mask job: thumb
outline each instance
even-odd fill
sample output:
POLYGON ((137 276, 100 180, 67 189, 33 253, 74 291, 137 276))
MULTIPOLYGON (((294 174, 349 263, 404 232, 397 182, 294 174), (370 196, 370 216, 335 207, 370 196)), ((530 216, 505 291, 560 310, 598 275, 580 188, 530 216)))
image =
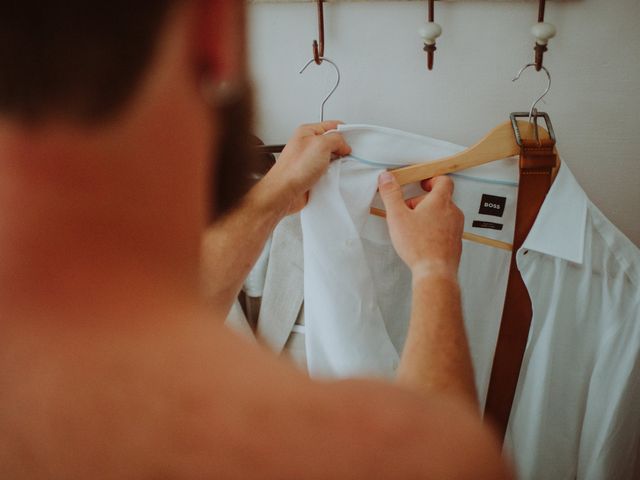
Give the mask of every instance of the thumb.
POLYGON ((395 215, 406 209, 406 206, 403 197, 403 192, 395 177, 392 173, 385 171, 379 177, 379 189, 380 195, 384 203, 386 209, 389 214, 395 215))

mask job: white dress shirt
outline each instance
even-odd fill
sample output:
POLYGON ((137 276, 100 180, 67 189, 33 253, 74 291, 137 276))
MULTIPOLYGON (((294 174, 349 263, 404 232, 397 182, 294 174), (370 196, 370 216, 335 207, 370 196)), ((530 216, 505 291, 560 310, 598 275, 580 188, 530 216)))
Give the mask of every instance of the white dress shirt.
MULTIPOLYGON (((593 206, 564 162, 522 248, 517 253, 517 263, 533 303, 533 319, 506 439, 521 478, 568 479, 638 479, 640 436, 640 251, 593 206)), ((408 328, 411 300, 411 276, 392 248, 385 220, 369 214, 370 205, 382 206, 376 195, 378 174, 385 168, 435 160, 458 152, 464 148, 434 139, 378 127, 352 125, 339 127, 354 153, 333 163, 311 194, 309 205, 302 212, 307 363, 311 374, 317 377, 394 376, 408 328)), ((459 279, 463 297, 463 308, 481 404, 485 401, 504 301, 511 252, 464 240, 459 279)), ((512 243, 518 187, 518 162, 512 157, 451 175, 455 184, 454 200, 465 214, 465 231, 506 243, 512 243)), ((418 194, 416 186, 407 187, 407 195, 418 194)))

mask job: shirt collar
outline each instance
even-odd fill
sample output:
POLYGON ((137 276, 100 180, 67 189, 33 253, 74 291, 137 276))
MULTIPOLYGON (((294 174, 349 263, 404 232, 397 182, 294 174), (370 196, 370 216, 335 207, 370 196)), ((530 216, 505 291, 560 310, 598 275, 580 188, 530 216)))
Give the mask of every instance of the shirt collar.
POLYGON ((579 264, 583 264, 588 199, 585 193, 579 185, 566 163, 562 162, 558 173, 545 199, 532 228, 521 249, 532 250, 579 264))
POLYGON ((434 160, 451 155, 463 150, 465 148, 449 142, 389 128, 377 126, 354 124, 348 125, 339 125, 338 130, 345 137, 353 152, 350 157, 362 163, 379 168, 395 168, 434 160))

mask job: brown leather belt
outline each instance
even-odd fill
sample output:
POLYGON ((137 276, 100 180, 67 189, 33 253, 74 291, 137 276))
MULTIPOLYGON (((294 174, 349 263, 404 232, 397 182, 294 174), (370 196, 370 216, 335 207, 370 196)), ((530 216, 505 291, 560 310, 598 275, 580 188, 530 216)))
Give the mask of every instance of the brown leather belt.
POLYGON ((555 139, 551 128, 551 138, 542 138, 538 141, 521 139, 516 126, 516 136, 521 147, 519 184, 514 239, 504 307, 494 358, 485 410, 485 419, 493 423, 503 441, 505 436, 528 338, 532 316, 532 304, 526 287, 517 267, 516 257, 532 227, 545 198, 551 186, 554 170, 557 166, 557 154, 555 150, 555 139))

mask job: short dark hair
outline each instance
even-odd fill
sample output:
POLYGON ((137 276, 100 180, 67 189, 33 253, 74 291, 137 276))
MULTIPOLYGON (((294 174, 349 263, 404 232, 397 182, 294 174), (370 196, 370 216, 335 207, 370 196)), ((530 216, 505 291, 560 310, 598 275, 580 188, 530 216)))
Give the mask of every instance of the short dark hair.
POLYGON ((170 9, 179 0, 114 0, 95 2, 88 0, 0 0, 0 115, 32 122, 54 115, 84 122, 99 122, 117 114, 134 93, 152 57, 158 36, 170 9))

